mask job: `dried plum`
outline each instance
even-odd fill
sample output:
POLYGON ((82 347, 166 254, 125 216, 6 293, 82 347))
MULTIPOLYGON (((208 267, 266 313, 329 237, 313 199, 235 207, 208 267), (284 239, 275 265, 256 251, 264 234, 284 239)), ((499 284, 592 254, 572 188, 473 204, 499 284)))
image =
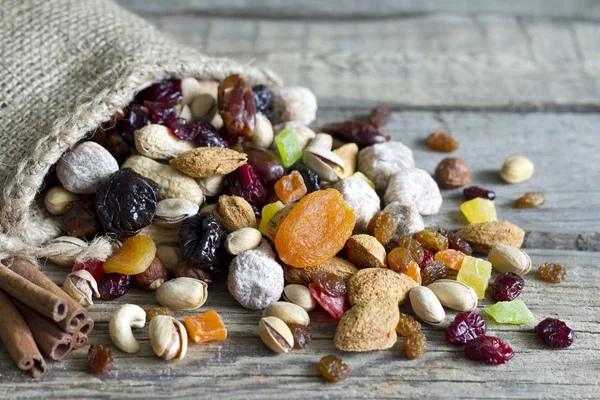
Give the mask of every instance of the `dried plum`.
POLYGON ((343 122, 329 123, 322 126, 318 131, 329 134, 335 138, 345 142, 354 142, 361 148, 388 141, 387 137, 382 135, 376 127, 372 125, 355 121, 347 121, 343 122))
POLYGON ((207 270, 213 273, 221 273, 227 270, 227 265, 224 261, 226 258, 224 248, 224 244, 227 234, 223 227, 213 214, 207 212, 203 212, 185 220, 180 230, 180 243, 185 261, 193 268, 198 268, 207 270))
POLYGON ((125 168, 114 173, 108 182, 101 186, 96 195, 96 210, 106 232, 114 233, 121 239, 135 235, 144 227, 151 224, 156 212, 158 200, 159 186, 153 181, 143 177, 129 168, 125 168))

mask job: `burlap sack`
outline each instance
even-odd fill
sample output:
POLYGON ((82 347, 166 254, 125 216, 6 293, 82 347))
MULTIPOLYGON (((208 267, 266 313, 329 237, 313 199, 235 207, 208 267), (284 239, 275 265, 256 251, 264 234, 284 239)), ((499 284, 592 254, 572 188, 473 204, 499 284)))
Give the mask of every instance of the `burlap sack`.
POLYGON ((252 84, 279 85, 278 78, 268 71, 241 64, 228 59, 208 57, 167 38, 148 23, 107 0, 3 0, 0 6, 0 158, 0 254, 35 253, 37 246, 60 233, 56 220, 49 217, 35 199, 49 169, 67 149, 133 99, 136 92, 159 80, 191 76, 221 80, 230 74, 239 73, 252 84))

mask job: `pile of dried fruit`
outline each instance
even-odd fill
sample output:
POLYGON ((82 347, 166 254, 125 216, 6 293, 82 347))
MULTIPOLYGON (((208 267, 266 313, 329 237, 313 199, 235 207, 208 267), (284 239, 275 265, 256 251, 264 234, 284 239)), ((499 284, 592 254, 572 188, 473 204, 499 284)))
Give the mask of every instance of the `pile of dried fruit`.
MULTIPOLYGON (((468 164, 458 158, 446 158, 437 166, 434 177, 416 166, 410 148, 379 133, 392 116, 386 107, 374 108, 367 123, 352 121, 330 123, 313 130, 307 126, 315 119, 317 104, 309 89, 250 87, 240 76, 232 75, 220 83, 188 79, 159 82, 140 92, 133 102, 64 155, 49 178, 45 201, 48 212, 61 217, 67 234, 46 244, 52 261, 73 269, 63 288, 83 305, 92 305, 93 294, 107 301, 124 295, 131 286, 154 292, 160 307, 147 311, 129 303, 116 310, 109 325, 113 343, 123 352, 134 353, 141 349, 131 328, 142 328, 148 320, 150 341, 156 355, 166 360, 180 360, 185 356, 189 337, 196 343, 225 339, 228 333, 220 316, 214 311, 184 318, 184 325, 176 319, 173 311, 196 310, 206 302, 210 282, 226 278, 230 294, 245 308, 263 311, 257 333, 269 349, 281 353, 308 347, 311 341, 310 314, 318 304, 338 322, 333 344, 340 351, 370 351, 391 348, 402 335, 407 358, 420 359, 428 349, 425 333, 415 318, 399 312, 399 305, 408 299, 418 320, 433 327, 445 323, 447 309, 460 311, 445 331, 449 343, 464 346, 468 358, 495 364, 507 362, 514 354, 508 343, 487 334, 483 317, 473 310, 486 295, 493 269, 499 272, 488 291, 496 303, 483 311, 499 323, 524 324, 535 318, 518 297, 526 284, 522 277, 531 270, 531 259, 520 249, 525 231, 506 221, 498 221, 494 203, 495 193, 476 186, 465 188, 461 209, 469 224, 457 232, 425 227, 422 216, 438 213, 443 202, 440 188, 461 188, 473 179, 468 164), (90 287, 81 288, 83 273, 90 287), (488 254, 488 261, 472 253, 488 254)), ((535 331, 551 347, 566 347, 573 342, 573 333, 562 321, 545 319, 535 331)), ((499 175, 508 183, 522 182, 533 175, 533 164, 523 156, 509 157, 499 175)), ((350 368, 336 356, 322 357, 317 370, 328 381, 338 381, 350 376, 350 368)), ((109 371, 115 360, 106 347, 92 346, 89 354, 90 370, 97 374, 109 371)), ((459 147, 458 141, 442 131, 429 135, 426 143, 436 151, 451 152, 459 147)), ((566 276, 563 266, 547 263, 539 268, 541 277, 559 283, 566 276)), ((518 208, 539 206, 545 201, 540 193, 529 193, 515 203, 518 208)))

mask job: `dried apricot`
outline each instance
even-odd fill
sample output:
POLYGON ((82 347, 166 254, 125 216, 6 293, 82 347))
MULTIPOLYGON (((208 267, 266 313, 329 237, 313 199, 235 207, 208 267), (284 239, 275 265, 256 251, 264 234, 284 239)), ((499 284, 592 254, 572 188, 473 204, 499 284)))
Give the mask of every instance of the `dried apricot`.
POLYGON ((285 204, 300 200, 308 192, 302 176, 298 171, 292 171, 290 174, 282 177, 275 183, 274 188, 277 197, 285 204))
POLYGON ((467 256, 465 254, 459 251, 451 249, 447 249, 439 252, 434 255, 434 260, 444 263, 447 267, 458 271, 461 268, 463 259, 467 256))
POLYGON ((156 250, 156 246, 154 242, 151 238, 143 236, 135 236, 126 240, 121 247, 110 256, 104 263, 103 268, 106 273, 117 273, 127 275, 134 275, 142 273, 150 266, 155 257, 156 250))
POLYGON ((202 343, 212 341, 224 340, 227 336, 227 330, 219 314, 212 310, 198 315, 184 317, 184 322, 190 336, 195 343, 202 343))
POLYGON ((277 232, 275 240, 276 249, 281 260, 285 263, 294 267, 301 268, 317 265, 335 256, 343 247, 352 234, 355 223, 355 218, 353 210, 343 199, 342 195, 337 190, 331 189, 314 192, 302 198, 282 222, 277 232))
POLYGON ((418 284, 421 285, 422 281, 421 273, 421 269, 417 263, 411 263, 408 268, 407 271, 403 272, 404 274, 408 276, 412 279, 418 284))

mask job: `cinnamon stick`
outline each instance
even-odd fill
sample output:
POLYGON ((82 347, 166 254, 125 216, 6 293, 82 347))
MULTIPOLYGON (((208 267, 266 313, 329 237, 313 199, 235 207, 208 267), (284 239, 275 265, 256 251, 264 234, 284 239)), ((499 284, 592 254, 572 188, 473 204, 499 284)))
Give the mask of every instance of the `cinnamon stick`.
POLYGON ((73 335, 73 348, 76 349, 80 348, 84 346, 88 343, 88 336, 84 333, 81 332, 83 331, 79 331, 74 334, 73 335))
POLYGON ((66 318, 68 309, 67 302, 62 298, 46 290, 24 278, 6 267, 0 265, 0 288, 13 297, 23 302, 31 307, 41 314, 52 319, 53 321, 58 322, 66 318))
POLYGON ((66 318, 57 324, 68 333, 74 333, 81 329, 81 328, 90 317, 88 312, 76 301, 54 283, 42 272, 38 268, 33 262, 25 258, 17 257, 9 259, 3 260, 3 263, 9 267, 14 272, 37 285, 66 300, 68 305, 68 310, 66 318))
POLYGON ((70 353, 73 348, 73 336, 60 328, 50 319, 40 314, 22 302, 12 298, 14 304, 29 327, 38 346, 51 360, 62 360, 70 353))
POLYGON ((5 293, 0 290, 0 339, 13 359, 16 363, 19 369, 30 372, 34 378, 38 378, 44 374, 46 370, 46 364, 36 344, 30 329, 11 301, 5 293))

